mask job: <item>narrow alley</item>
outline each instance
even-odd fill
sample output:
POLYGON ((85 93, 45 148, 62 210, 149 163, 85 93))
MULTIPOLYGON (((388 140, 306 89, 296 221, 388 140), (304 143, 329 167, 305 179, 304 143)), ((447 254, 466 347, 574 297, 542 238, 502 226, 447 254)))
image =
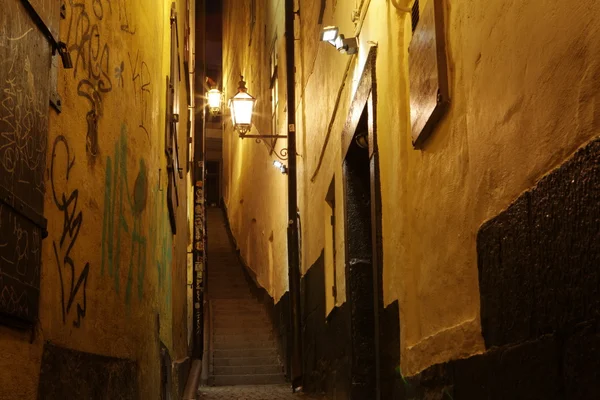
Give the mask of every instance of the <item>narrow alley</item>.
POLYGON ((600 0, 562 1, 526 0, 0 0, 0 400, 600 400, 600 0))
POLYGON ((267 305, 260 301, 260 289, 253 281, 241 263, 227 228, 227 225, 222 208, 207 208, 207 227, 208 237, 207 262, 210 267, 206 285, 209 315, 206 319, 210 340, 208 380, 206 386, 201 386, 199 391, 200 399, 213 400, 261 400, 322 399, 298 393, 293 394, 290 385, 285 383, 284 368, 273 329, 273 324, 267 312, 267 305))

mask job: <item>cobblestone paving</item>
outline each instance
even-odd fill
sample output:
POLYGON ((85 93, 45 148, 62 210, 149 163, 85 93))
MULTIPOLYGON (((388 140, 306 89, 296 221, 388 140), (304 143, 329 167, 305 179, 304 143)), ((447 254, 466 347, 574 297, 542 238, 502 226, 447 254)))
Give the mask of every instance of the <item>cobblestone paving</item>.
POLYGON ((289 385, 261 385, 259 386, 228 386, 200 387, 199 394, 200 392, 199 400, 295 400, 325 400, 325 397, 311 396, 300 393, 293 394, 289 385))

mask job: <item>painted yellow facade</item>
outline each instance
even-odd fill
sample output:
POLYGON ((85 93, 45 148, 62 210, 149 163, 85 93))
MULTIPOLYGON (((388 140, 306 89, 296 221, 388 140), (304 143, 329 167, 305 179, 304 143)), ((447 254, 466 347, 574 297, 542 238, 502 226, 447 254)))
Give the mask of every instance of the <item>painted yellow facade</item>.
MULTIPOLYGON (((74 350, 137 361, 140 399, 158 398, 160 389, 160 365, 159 342, 164 343, 174 361, 188 357, 187 308, 187 248, 190 241, 190 218, 187 208, 190 183, 186 166, 188 105, 184 61, 184 34, 187 6, 194 16, 194 1, 176 0, 180 62, 178 143, 183 179, 176 179, 180 205, 176 209, 177 235, 172 235, 167 206, 167 160, 165 155, 166 77, 171 74, 171 1, 146 2, 139 0, 66 0, 66 17, 60 21, 60 38, 68 44, 74 69, 58 68, 58 93, 62 99, 62 114, 50 110, 44 214, 48 221, 48 237, 43 240, 39 321, 33 334, 0 326, 0 398, 35 399, 37 394, 43 345, 46 341, 74 350)), ((188 50, 192 54, 192 41, 188 50)))
MULTIPOLYGON (((600 128, 599 94, 600 74, 600 4, 593 0, 582 1, 575 5, 565 2, 497 0, 478 3, 461 0, 444 2, 450 83, 450 109, 420 151, 411 144, 408 71, 408 48, 411 38, 410 1, 326 1, 322 24, 318 23, 321 0, 300 2, 300 14, 296 19, 296 114, 298 138, 298 196, 302 227, 302 272, 306 272, 325 248, 326 194, 334 177, 336 199, 343 199, 342 159, 340 137, 369 49, 376 46, 376 127, 381 175, 384 305, 399 300, 401 335, 401 374, 410 376, 436 363, 477 354, 484 350, 480 324, 476 240, 478 227, 505 208, 536 181, 568 158, 575 150, 598 135, 600 128), (343 35, 359 37, 359 54, 352 56, 341 54, 328 44, 319 42, 319 31, 326 25, 337 25, 343 35)), ((224 132, 224 196, 233 230, 244 258, 276 301, 287 291, 286 212, 286 178, 270 165, 273 159, 265 146, 238 139, 227 119, 224 132)), ((256 15, 250 10, 252 1, 225 1, 223 70, 225 94, 233 97, 241 73, 251 94, 257 97, 256 130, 262 134, 270 131, 269 54, 271 40, 277 36, 279 50, 280 87, 284 85, 283 1, 258 1, 256 15), (252 32, 250 18, 257 15, 252 32)), ((336 226, 337 305, 345 302, 343 223, 336 226)), ((279 133, 285 133, 285 99, 281 93, 279 133)), ((343 201, 336 201, 336 221, 344 221, 343 201)))

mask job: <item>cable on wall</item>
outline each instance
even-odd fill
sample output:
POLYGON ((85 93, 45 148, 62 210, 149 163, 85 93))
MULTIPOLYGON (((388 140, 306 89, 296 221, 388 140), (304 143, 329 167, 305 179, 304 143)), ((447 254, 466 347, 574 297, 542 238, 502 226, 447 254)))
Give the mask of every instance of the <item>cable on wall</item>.
POLYGON ((311 182, 314 182, 320 170, 324 157, 325 153, 330 137, 332 129, 334 124, 341 99, 342 93, 346 85, 346 81, 349 73, 350 67, 355 58, 356 55, 351 55, 347 62, 344 74, 342 78, 342 82, 337 94, 335 103, 328 127, 324 142, 322 147, 317 165, 311 177, 311 182))

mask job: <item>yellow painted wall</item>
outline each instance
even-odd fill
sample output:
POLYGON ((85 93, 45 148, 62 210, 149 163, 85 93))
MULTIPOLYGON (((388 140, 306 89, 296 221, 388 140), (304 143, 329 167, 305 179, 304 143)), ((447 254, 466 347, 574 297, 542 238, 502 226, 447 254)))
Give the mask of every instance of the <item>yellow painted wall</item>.
MULTIPOLYGON (((58 91, 62 99, 62 114, 50 110, 45 209, 49 235, 43 242, 39 323, 31 344, 31 335, 0 326, 0 398, 36 399, 42 350, 45 341, 76 350, 137 360, 141 399, 159 398, 159 340, 165 343, 173 360, 184 358, 188 355, 186 313, 186 251, 189 239, 187 203, 188 179, 177 179, 180 205, 177 210, 178 235, 171 234, 166 202, 167 184, 165 146, 165 121, 166 77, 170 72, 170 0, 155 2, 150 6, 143 0, 66 0, 66 19, 61 20, 60 37, 69 47, 75 69, 59 70, 58 91), (87 265, 87 274, 69 306, 69 299, 80 277, 85 275, 87 265), (97 110, 97 129, 90 128, 94 124, 90 110, 97 110), (68 258, 72 259, 74 276, 65 262, 68 258), (66 205, 71 196, 77 200, 66 205)), ((180 119, 178 134, 180 163, 186 173, 187 134, 185 122, 188 116, 183 59, 183 37, 186 0, 177 0, 181 68, 180 119)))
MULTIPOLYGON (((323 25, 337 25, 345 36, 359 34, 360 52, 354 57, 341 54, 328 44, 318 42, 320 0, 302 1, 300 19, 296 18, 296 60, 299 199, 303 233, 302 268, 305 272, 319 257, 325 245, 324 201, 330 182, 335 176, 337 200, 343 198, 340 137, 370 46, 377 46, 377 128, 381 173, 385 305, 399 299, 401 327, 401 371, 409 376, 435 363, 479 353, 484 349, 479 318, 479 295, 475 238, 481 224, 504 209, 520 194, 600 132, 600 41, 600 2, 584 0, 575 4, 547 1, 492 0, 480 3, 463 0, 445 2, 452 107, 421 150, 415 150, 411 144, 408 83, 408 45, 410 41, 410 19, 403 9, 412 6, 407 0, 345 2, 327 1, 323 25), (340 98, 337 114, 333 117, 338 91, 340 98), (327 146, 325 140, 329 124, 332 128, 327 146), (354 10, 359 16, 354 23, 350 18, 354 10), (318 160, 325 145, 321 166, 318 160)), ((235 235, 243 242, 242 251, 260 277, 268 259, 263 251, 268 247, 260 238, 285 218, 285 181, 273 171, 263 147, 231 137, 230 122, 225 133, 226 172, 226 198, 235 235)), ((225 32, 223 63, 229 97, 233 94, 238 71, 246 72, 249 92, 266 101, 269 95, 253 88, 265 86, 260 73, 251 74, 265 65, 260 51, 247 47, 246 23, 225 32)), ((340 223, 336 232, 338 303, 345 301, 343 227, 340 223)), ((237 17, 245 12, 228 3, 225 19, 237 17)), ((272 295, 286 289, 282 279, 269 288, 272 295)), ((343 221, 343 201, 336 202, 336 220, 343 221)), ((275 266, 286 271, 284 250, 275 266)), ((285 225, 281 226, 279 240, 285 240, 285 225)), ((282 2, 272 1, 270 9, 282 2)))
MULTIPOLYGON (((231 227, 243 257, 256 274, 259 282, 277 301, 287 290, 287 178, 271 165, 275 157, 269 155, 270 150, 265 143, 257 144, 254 139, 241 139, 233 132, 228 109, 224 117, 223 152, 224 200, 228 210, 231 227), (272 235, 273 241, 268 240, 272 235)), ((224 93, 227 98, 234 96, 237 91, 240 74, 244 75, 248 92, 257 98, 255 124, 251 134, 271 134, 269 51, 273 37, 277 34, 279 51, 279 80, 281 89, 285 79, 285 67, 283 29, 283 1, 276 1, 269 5, 264 1, 257 1, 256 20, 250 43, 250 1, 224 1, 224 26, 230 27, 223 32, 223 72, 224 93)), ((280 112, 279 134, 285 134, 285 113, 280 112)), ((285 146, 285 140, 278 140, 276 146, 278 150, 285 146)), ((280 105, 286 102, 280 89, 280 105)))

